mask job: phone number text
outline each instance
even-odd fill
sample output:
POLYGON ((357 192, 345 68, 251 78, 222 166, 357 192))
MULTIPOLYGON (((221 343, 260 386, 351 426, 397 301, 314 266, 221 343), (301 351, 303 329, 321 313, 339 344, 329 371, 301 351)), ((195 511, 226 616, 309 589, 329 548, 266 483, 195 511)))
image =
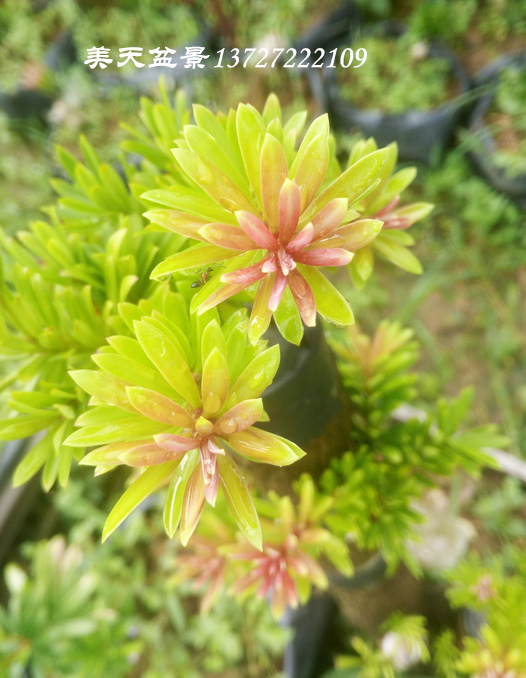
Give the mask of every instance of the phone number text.
POLYGON ((214 68, 221 68, 225 67, 232 68, 239 66, 246 68, 251 65, 257 68, 273 68, 279 65, 285 68, 335 68, 339 66, 343 68, 360 67, 366 62, 367 52, 365 48, 359 48, 355 51, 351 48, 346 48, 339 53, 337 48, 327 52, 322 48, 311 49, 307 48, 298 49, 292 47, 288 48, 276 48, 272 50, 265 48, 246 48, 242 50, 235 48, 228 50, 222 49, 218 51, 218 61, 214 68))

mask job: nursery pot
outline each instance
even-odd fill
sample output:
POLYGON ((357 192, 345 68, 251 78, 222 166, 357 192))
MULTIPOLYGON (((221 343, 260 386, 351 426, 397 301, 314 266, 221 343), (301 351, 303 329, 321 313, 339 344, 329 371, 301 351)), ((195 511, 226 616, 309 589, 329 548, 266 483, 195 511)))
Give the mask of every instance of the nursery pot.
POLYGON ((526 51, 511 55, 506 55, 497 59, 479 72, 475 79, 475 85, 481 92, 471 113, 468 122, 468 131, 477 137, 477 146, 468 149, 467 155, 477 172, 485 178, 494 189, 508 196, 522 208, 526 208, 526 173, 513 176, 506 172, 505 168, 497 164, 494 158, 497 147, 497 143, 490 128, 484 123, 484 118, 493 104, 501 75, 504 69, 511 67, 522 71, 526 70, 526 51))
MULTIPOLYGON (((0 92, 0 110, 16 121, 20 121, 32 118, 43 124, 47 124, 47 116, 55 98, 48 93, 39 89, 20 86, 14 93, 0 92)), ((69 29, 64 31, 52 42, 44 57, 44 66, 54 72, 59 72, 74 63, 77 57, 72 31, 69 29)))
POLYGON ((41 124, 45 124, 47 115, 52 106, 53 100, 51 96, 37 89, 25 89, 21 88, 13 93, 0 92, 0 110, 8 117, 16 121, 20 121, 33 118, 41 124))
POLYGON ((39 480, 35 477, 29 482, 15 489, 12 485, 12 477, 14 470, 25 454, 29 446, 29 440, 17 440, 6 442, 0 454, 0 565, 4 565, 12 547, 18 540, 26 519, 31 509, 39 497, 40 491, 39 480))
POLYGON ((322 111, 326 110, 326 97, 317 70, 311 67, 316 62, 320 54, 319 49, 325 50, 325 60, 329 52, 340 45, 344 41, 354 37, 360 25, 362 19, 360 9, 353 0, 342 0, 339 6, 331 12, 321 21, 317 22, 308 30, 297 38, 292 45, 298 52, 299 56, 308 55, 307 62, 309 66, 305 71, 310 87, 315 99, 318 103, 318 108, 322 111))
POLYGON ((293 636, 285 651, 283 663, 283 671, 287 678, 317 678, 332 668, 335 655, 345 647, 346 633, 335 601, 328 593, 313 595, 306 605, 294 609, 288 609, 282 619, 282 625, 289 629, 293 632, 293 636))
POLYGON ((60 33, 50 46, 44 58, 45 65, 51 70, 55 72, 59 72, 69 67, 78 61, 78 56, 73 34, 73 30, 70 28, 60 33))
POLYGON ((352 37, 361 20, 361 13, 359 8, 353 0, 342 0, 342 2, 331 12, 320 21, 315 22, 308 30, 297 38, 292 45, 296 50, 307 49, 312 51, 310 60, 314 61, 316 57, 314 50, 321 48, 327 51, 341 44, 342 40, 348 39, 350 34, 352 37))
MULTIPOLYGON (((284 661, 284 672, 288 678, 318 678, 333 667, 334 656, 345 651, 349 630, 338 605, 338 597, 327 593, 313 595, 307 603, 294 610, 289 609, 285 614, 282 623, 293 631, 294 635, 285 652, 284 661)), ((327 571, 331 585, 335 582, 347 589, 362 589, 381 579, 385 573, 386 565, 380 556, 376 555, 357 568, 353 576, 347 577, 334 571, 327 571)))
MULTIPOLYGON (((294 610, 288 610, 282 622, 293 630, 294 635, 285 652, 284 669, 287 678, 319 678, 332 669, 334 657, 345 652, 348 639, 353 630, 374 634, 378 628, 393 612, 400 611, 406 614, 419 614, 427 617, 432 629, 436 632, 448 626, 455 628, 458 624, 457 613, 450 608, 442 586, 431 580, 417 580, 405 566, 400 566, 393 575, 386 576, 387 565, 378 552, 357 566, 353 576, 349 577, 328 568, 329 587, 328 592, 320 595, 313 595, 306 605, 294 610)), ((354 563, 365 554, 353 553, 354 563)))
POLYGON ((269 422, 257 424, 262 428, 291 440, 307 451, 307 455, 291 466, 282 468, 265 465, 250 465, 250 474, 262 490, 274 489, 280 493, 290 493, 292 482, 304 472, 310 473, 316 479, 328 465, 332 457, 339 456, 348 449, 348 441, 350 421, 349 410, 350 404, 344 391, 332 352, 326 340, 322 326, 319 322, 315 328, 307 328, 300 346, 295 346, 283 339, 274 324, 265 336, 271 344, 279 343, 281 356, 279 369, 273 382, 263 394, 264 407, 270 418, 269 422))
POLYGON ((292 440, 301 446, 306 445, 323 433, 334 414, 341 409, 340 380, 332 353, 326 341, 322 326, 319 322, 315 328, 306 328, 305 334, 300 346, 296 346, 285 340, 273 325, 266 336, 271 344, 278 343, 280 347, 280 365, 274 381, 265 392, 263 397, 265 410, 269 414, 270 422, 260 426, 292 440))
MULTIPOLYGON (((469 77, 449 48, 437 43, 430 43, 428 57, 446 59, 450 65, 451 72, 459 87, 459 95, 454 99, 433 110, 411 110, 401 113, 384 113, 376 109, 361 109, 357 105, 342 98, 339 84, 336 78, 337 69, 324 69, 324 80, 315 85, 318 91, 324 86, 325 91, 325 105, 335 125, 347 131, 357 127, 365 137, 373 136, 380 147, 397 141, 400 160, 430 164, 436 154, 441 154, 451 141, 455 127, 461 119, 466 108, 466 99, 463 95, 469 91, 471 85, 469 77)), ((405 31, 404 27, 391 22, 382 25, 379 35, 388 38, 399 38, 405 31)), ((366 62, 362 68, 367 68, 366 62)))

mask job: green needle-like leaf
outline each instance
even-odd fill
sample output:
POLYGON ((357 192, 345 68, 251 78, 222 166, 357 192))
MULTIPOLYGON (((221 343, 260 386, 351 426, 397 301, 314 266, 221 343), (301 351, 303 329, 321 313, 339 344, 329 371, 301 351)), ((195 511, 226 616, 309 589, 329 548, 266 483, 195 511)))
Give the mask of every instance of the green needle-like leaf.
POLYGON ((228 394, 229 386, 229 376, 228 365, 225 357, 218 348, 214 348, 208 357, 203 367, 201 389, 204 412, 204 416, 210 416, 216 414, 221 408, 228 394))
POLYGON ((176 160, 187 175, 220 206, 230 211, 239 210, 251 210, 251 204, 249 200, 231 179, 217 167, 210 162, 206 162, 190 150, 184 149, 175 149, 173 153, 176 160))
POLYGON ((143 322, 135 322, 134 326, 139 343, 152 362, 161 373, 169 384, 188 402, 196 409, 200 406, 201 402, 200 394, 191 371, 179 352, 167 335, 158 328, 143 322))
POLYGON ((213 201, 201 190, 182 185, 175 185, 169 190, 152 190, 142 194, 141 198, 176 210, 185 213, 204 219, 208 222, 221 222, 231 223, 235 225, 237 222, 233 214, 213 201))
POLYGON ((13 478, 13 486, 17 487, 25 483, 39 471, 45 463, 48 457, 53 454, 52 446, 55 429, 50 429, 47 433, 26 455, 17 466, 13 478))
POLYGON ((58 419, 59 415, 49 411, 49 416, 22 416, 6 419, 0 421, 0 440, 13 440, 28 437, 48 426, 58 419))
POLYGON ((246 196, 250 196, 250 189, 245 177, 243 175, 232 161, 228 153, 228 146, 226 152, 212 135, 203 129, 192 125, 186 125, 184 131, 185 138, 191 150, 198 154, 204 161, 212 164, 217 167, 221 167, 227 177, 237 186, 241 189, 246 196))
POLYGON ((349 168, 342 174, 320 194, 314 199, 301 218, 301 224, 307 224, 314 215, 333 199, 343 197, 348 199, 349 205, 375 183, 389 155, 388 149, 380 149, 364 157, 349 168))
POLYGON ((65 440, 65 444, 75 447, 85 447, 108 444, 136 438, 151 436, 165 431, 167 426, 138 415, 131 415, 112 422, 106 425, 86 426, 74 432, 65 440))
POLYGON ((296 304, 289 287, 287 287, 277 310, 274 314, 274 319, 281 335, 288 341, 299 346, 303 337, 304 331, 304 327, 296 304))
POLYGON ((239 251, 224 248, 206 244, 188 249, 171 256, 155 267, 150 276, 153 279, 160 279, 176 272, 196 268, 210 264, 224 261, 239 255, 239 251))
POLYGON ((227 353, 225 337, 217 320, 211 320, 206 326, 203 332, 201 340, 201 356, 202 364, 204 365, 209 355, 215 348, 226 358, 227 353))
POLYGON ((180 405, 160 394, 149 389, 138 387, 129 387, 126 389, 131 405, 139 412, 147 418, 172 426, 176 426, 182 428, 192 428, 194 424, 194 420, 187 411, 183 409, 180 405))
POLYGON ((104 373, 99 373, 104 379, 107 377, 115 377, 123 382, 132 381, 134 385, 139 386, 160 392, 168 397, 174 395, 173 391, 159 373, 152 366, 146 367, 144 364, 121 355, 110 352, 106 353, 100 351, 91 358, 104 373))
POLYGON ((69 373, 72 378, 78 385, 82 389, 99 400, 127 411, 134 412, 134 408, 130 404, 126 390, 126 386, 131 384, 123 380, 99 371, 91 370, 77 370, 69 373))
POLYGON ((279 224, 279 192, 287 176, 288 171, 287 162, 283 148, 278 140, 273 135, 266 133, 261 151, 260 168, 261 192, 262 201, 270 231, 275 234, 278 232, 279 224))
POLYGON ((225 411, 242 401, 258 398, 272 382, 279 366, 280 353, 279 352, 279 345, 275 345, 256 356, 243 371, 232 387, 229 395, 223 409, 225 411))
POLYGON ((263 120, 261 116, 252 106, 248 106, 241 104, 238 108, 236 117, 237 133, 241 152, 246 172, 259 205, 262 210, 261 191, 261 184, 260 151, 266 132, 266 128, 263 120))
POLYGON ((230 510, 239 528, 250 543, 256 548, 262 550, 262 533, 257 512, 254 506, 246 481, 235 463, 229 455, 224 456, 218 456, 218 465, 220 477, 220 483, 230 510))
POLYGON ((259 283, 254 301, 249 323, 248 338, 252 345, 256 345, 260 338, 267 330, 270 324, 272 317, 272 312, 268 306, 270 297, 275 280, 275 274, 268 275, 259 283))
POLYGON ((381 233, 378 238, 374 241, 374 247, 377 252, 390 261, 404 270, 417 275, 422 273, 422 267, 417 257, 403 245, 390 239, 383 237, 385 233, 381 233))
POLYGON ((166 531, 170 538, 174 537, 180 523, 182 510, 183 498, 187 483, 198 462, 198 450, 187 452, 175 470, 169 488, 164 505, 163 518, 166 531))
POLYGON ((199 464, 194 468, 186 484, 182 502, 180 539, 184 547, 186 546, 198 523, 205 503, 205 488, 202 470, 199 464))
POLYGON ((319 313, 330 322, 340 325, 349 325, 354 324, 354 317, 348 303, 341 294, 318 269, 308 266, 298 265, 298 269, 306 279, 314 294, 316 303, 316 307, 319 313))
POLYGON ((257 461, 267 463, 278 466, 285 466, 293 463, 305 455, 304 451, 292 442, 274 434, 255 428, 251 427, 246 430, 233 434, 228 437, 228 443, 232 449, 241 455, 257 461))
POLYGON ((102 539, 103 543, 142 501, 160 486, 165 480, 176 468, 179 462, 168 462, 168 463, 150 467, 145 470, 130 486, 119 499, 108 516, 103 529, 102 539))

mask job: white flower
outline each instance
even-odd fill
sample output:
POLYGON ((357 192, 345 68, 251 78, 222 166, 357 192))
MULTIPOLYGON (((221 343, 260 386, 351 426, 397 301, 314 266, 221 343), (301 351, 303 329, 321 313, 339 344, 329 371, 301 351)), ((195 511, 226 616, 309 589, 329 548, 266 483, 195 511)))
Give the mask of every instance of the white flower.
POLYGON ((420 41, 413 44, 411 48, 411 59, 414 61, 420 61, 426 58, 429 54, 429 46, 426 42, 420 41))
POLYGON ((398 670, 406 670, 418 662, 421 658, 421 650, 417 641, 410 641, 407 637, 392 631, 388 631, 383 637, 381 643, 382 652, 385 657, 392 661, 393 667, 398 670))
POLYGON ((64 126, 74 131, 78 131, 81 127, 85 119, 84 114, 86 99, 81 89, 72 85, 66 89, 66 93, 59 99, 54 102, 48 114, 48 120, 50 124, 57 127, 64 126))
POLYGON ((435 489, 426 493, 420 501, 413 502, 412 507, 424 515, 425 522, 415 528, 417 538, 406 543, 408 550, 423 567, 436 570, 446 570, 454 566, 466 552, 470 541, 476 534, 475 528, 468 520, 448 513, 449 499, 441 490, 435 489))
POLYGON ((62 98, 54 102, 48 114, 48 120, 52 125, 57 127, 65 124, 69 129, 76 130, 80 129, 83 121, 82 112, 77 103, 66 98, 62 98))

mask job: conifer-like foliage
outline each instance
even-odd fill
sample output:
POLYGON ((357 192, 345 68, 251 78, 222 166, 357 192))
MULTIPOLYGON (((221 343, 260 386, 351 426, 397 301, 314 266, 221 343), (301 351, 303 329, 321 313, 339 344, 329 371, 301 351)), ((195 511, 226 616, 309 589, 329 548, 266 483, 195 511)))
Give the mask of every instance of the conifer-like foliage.
POLYGON ((181 569, 179 577, 192 580, 203 593, 205 607, 212 605, 217 593, 226 586, 233 595, 271 595, 273 612, 279 616, 286 605, 293 607, 307 600, 313 588, 324 589, 329 585, 326 570, 350 576, 354 571, 349 545, 380 556, 392 571, 402 561, 417 575, 423 569, 411 550, 412 539, 418 540, 415 529, 423 520, 414 503, 427 491, 461 468, 476 475, 483 464, 493 463, 481 450, 485 445, 503 445, 507 441, 491 426, 465 429, 463 424, 472 396, 471 391, 464 391, 456 400, 440 401, 437 408, 429 408, 422 420, 397 421, 393 417, 399 405, 418 396, 417 376, 408 371, 419 356, 419 347, 411 332, 394 323, 382 322, 371 338, 353 328, 333 342, 348 395, 354 407, 351 422, 351 449, 331 462, 317 484, 305 473, 295 485, 295 496, 278 496, 274 491, 255 500, 261 518, 263 551, 248 547, 237 538, 224 504, 219 502, 212 527, 208 521, 198 528, 198 539, 189 545, 190 552, 180 556, 181 569))
POLYGON ((94 465, 100 473, 120 464, 146 469, 125 492, 108 518, 103 537, 107 537, 142 500, 165 481, 170 480, 165 506, 165 528, 172 537, 181 523, 181 541, 186 544, 196 526, 205 502, 215 505, 220 483, 239 528, 251 543, 261 549, 261 532, 257 515, 246 483, 230 451, 260 462, 283 466, 293 463, 305 453, 292 442, 253 426, 265 416, 260 395, 272 381, 279 364, 279 350, 277 346, 262 350, 249 344, 246 339, 247 318, 244 309, 234 312, 221 328, 218 311, 190 317, 184 296, 166 290, 162 296, 162 311, 153 310, 150 316, 145 315, 146 308, 129 307, 123 312, 134 336, 114 336, 107 339, 110 345, 91 357, 100 370, 77 370, 70 373, 75 382, 101 404, 80 415, 75 424, 82 427, 67 438, 67 445, 97 447, 81 460, 81 464, 94 465))
POLYGON ((332 267, 348 267, 356 287, 364 286, 377 255, 413 273, 420 272, 406 229, 431 211, 427 202, 403 206, 400 195, 415 176, 412 168, 396 172, 397 146, 378 149, 372 139, 357 145, 342 168, 326 116, 317 117, 305 130, 306 112, 284 119, 277 98, 271 94, 262 113, 245 103, 223 115, 199 105, 188 111, 179 93, 173 106, 161 88, 161 103, 143 99, 140 115, 145 129, 129 127, 123 150, 141 155, 139 168, 122 159, 121 172, 103 163, 87 140, 80 139, 81 161, 60 147, 57 155, 67 178, 54 180, 58 202, 45 210, 48 219, 32 223, 28 230, 0 240, 4 265, 0 291, 0 352, 11 367, 1 382, 11 411, 0 421, 0 440, 33 436, 33 446, 14 473, 18 485, 42 470, 43 487, 67 483, 73 459, 94 467, 97 475, 121 466, 130 467, 131 481, 108 517, 102 536, 107 538, 148 495, 163 492, 165 532, 187 544, 208 505, 182 571, 208 585, 207 607, 221 587, 235 580, 234 592, 271 593, 275 613, 307 599, 312 587, 328 586, 322 561, 348 575, 353 571, 347 542, 351 537, 361 549, 378 550, 393 567, 401 559, 417 569, 405 545, 419 517, 410 505, 437 477, 451 474, 457 466, 476 473, 485 459, 480 450, 493 431, 458 432, 469 398, 439 405, 435 418, 395 424, 391 417, 396 407, 415 398, 415 379, 408 372, 417 355, 410 333, 395 325, 382 324, 372 340, 353 330, 333 343, 353 413, 349 426, 351 448, 316 480, 305 474, 297 484, 295 497, 264 496, 249 484, 250 462, 287 467, 305 454, 296 444, 259 427, 267 418, 262 400, 279 367, 279 347, 264 339, 272 318, 285 340, 299 345, 305 328, 323 319, 341 327, 354 323, 350 305, 330 279, 332 267))
POLYGON ((351 678, 356 675, 372 678, 394 678, 398 676, 413 675, 416 669, 419 675, 438 676, 442 678, 474 678, 522 676, 526 670, 525 629, 523 606, 526 584, 523 547, 512 546, 504 555, 486 557, 473 553, 446 575, 448 586, 447 594, 453 608, 467 610, 477 621, 478 631, 466 628, 458 639, 452 629, 444 630, 431 639, 423 617, 394 614, 385 622, 376 638, 353 637, 350 644, 352 653, 336 659, 339 670, 326 674, 325 678, 351 678))
MULTIPOLYGON (((249 339, 255 343, 266 331, 273 316, 280 331, 287 340, 299 345, 303 334, 303 325, 315 326, 317 312, 327 320, 340 325, 348 325, 354 322, 348 303, 320 269, 350 264, 355 254, 374 242, 383 227, 391 229, 378 246, 379 253, 414 273, 420 272, 419 264, 405 247, 412 239, 399 231, 427 215, 431 208, 426 202, 395 210, 403 190, 416 175, 412 169, 390 176, 398 158, 395 144, 379 150, 372 140, 357 147, 349 159, 348 168, 342 171, 336 159, 327 116, 323 115, 313 121, 304 133, 306 114, 300 112, 284 122, 278 99, 271 94, 261 115, 253 106, 242 104, 226 116, 215 116, 202 106, 194 106, 195 125, 186 125, 173 153, 180 176, 167 190, 148 191, 143 198, 164 206, 145 213, 152 223, 190 239, 190 247, 168 258, 153 270, 152 277, 160 279, 194 267, 223 262, 220 270, 206 282, 192 301, 191 310, 200 313, 246 290, 253 301, 249 331, 249 339)), ((363 264, 353 269, 358 280, 367 279, 363 264)))

